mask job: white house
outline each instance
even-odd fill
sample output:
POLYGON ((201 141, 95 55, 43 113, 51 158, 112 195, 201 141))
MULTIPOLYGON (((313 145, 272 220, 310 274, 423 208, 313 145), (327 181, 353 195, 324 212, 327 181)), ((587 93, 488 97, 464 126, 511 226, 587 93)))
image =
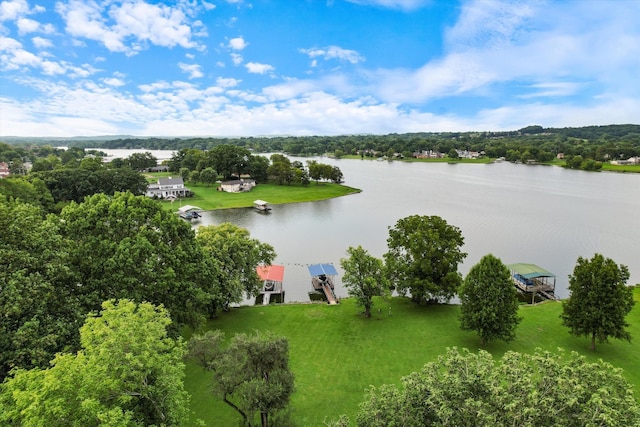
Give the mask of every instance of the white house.
POLYGON ((157 184, 148 184, 146 195, 149 197, 162 198, 181 197, 185 197, 190 195, 192 191, 184 186, 184 180, 180 177, 170 177, 166 178, 159 178, 157 184))
POLYGON ((251 179, 242 179, 238 180, 235 180, 223 182, 220 184, 219 191, 230 192, 234 193, 237 192, 250 191, 256 184, 255 180, 251 179))
POLYGON ((626 160, 617 160, 611 161, 612 166, 613 165, 633 165, 640 164, 640 157, 632 157, 626 160))

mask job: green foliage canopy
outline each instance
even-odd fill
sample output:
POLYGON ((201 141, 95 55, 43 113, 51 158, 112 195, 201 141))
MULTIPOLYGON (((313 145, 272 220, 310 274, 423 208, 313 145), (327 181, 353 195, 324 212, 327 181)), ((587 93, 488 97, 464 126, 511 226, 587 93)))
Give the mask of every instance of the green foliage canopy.
POLYGON ((360 246, 356 248, 350 247, 347 250, 348 258, 344 258, 339 261, 344 271, 342 280, 348 291, 348 294, 356 299, 358 305, 364 309, 364 314, 367 318, 371 317, 371 310, 374 296, 390 296, 390 292, 388 284, 388 280, 385 274, 383 261, 370 255, 367 251, 360 246))
POLYGON ((569 328, 571 334, 577 336, 591 336, 591 350, 595 350, 596 339, 600 342, 607 342, 609 337, 631 340, 629 332, 625 329, 628 325, 625 319, 626 315, 630 312, 634 304, 632 288, 625 286, 629 276, 628 268, 623 265, 618 265, 611 259, 599 254, 595 254, 592 259, 578 258, 573 274, 569 276, 569 285, 570 297, 563 302, 562 323, 569 328))
POLYGON ((184 425, 188 418, 188 395, 183 387, 185 345, 167 336, 167 326, 171 323, 168 311, 148 303, 136 304, 128 299, 117 302, 109 301, 104 302, 100 315, 90 315, 80 330, 82 349, 75 354, 59 354, 52 361, 49 369, 18 370, 0 387, 0 421, 3 425, 78 426, 173 426, 184 425))
POLYGON ((256 331, 255 335, 239 334, 233 337, 229 345, 224 349, 220 347, 223 336, 221 332, 209 332, 203 335, 193 337, 189 343, 190 355, 203 367, 213 372, 214 391, 223 401, 237 411, 246 425, 253 425, 255 418, 259 417, 261 426, 265 427, 269 425, 270 418, 287 407, 294 388, 294 376, 289 366, 288 341, 283 337, 277 337, 269 333, 261 333, 256 331))
POLYGON ((459 296, 461 304, 461 315, 460 320, 462 329, 476 331, 480 337, 483 345, 488 341, 499 339, 506 341, 510 341, 515 338, 515 330, 521 319, 518 315, 519 305, 515 288, 512 282, 508 267, 498 258, 488 253, 477 264, 473 266, 464 280, 459 292, 459 296))
POLYGON ((402 379, 402 387, 391 385, 370 388, 357 416, 357 425, 363 427, 404 426, 408 427, 429 426, 540 426, 590 427, 601 426, 624 427, 640 424, 640 406, 635 398, 632 387, 623 376, 622 371, 603 361, 591 363, 574 352, 567 357, 562 351, 557 354, 537 351, 533 355, 510 352, 505 353, 500 362, 495 362, 489 353, 481 351, 476 354, 452 348, 436 362, 426 364, 421 371, 412 373, 402 379))
POLYGON ((400 293, 410 292, 412 300, 419 303, 435 301, 441 302, 450 300, 456 293, 462 279, 458 271, 458 265, 468 255, 461 251, 464 239, 459 228, 448 224, 445 220, 437 216, 427 216, 413 215, 398 220, 395 226, 389 229, 388 252, 384 254, 385 263, 389 277, 400 293))

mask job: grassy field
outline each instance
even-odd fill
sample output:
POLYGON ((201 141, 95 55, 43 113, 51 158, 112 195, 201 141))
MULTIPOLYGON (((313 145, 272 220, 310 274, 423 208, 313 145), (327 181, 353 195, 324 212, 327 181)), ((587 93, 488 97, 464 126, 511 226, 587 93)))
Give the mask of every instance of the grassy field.
POLYGON ((625 173, 640 173, 640 165, 613 165, 609 163, 603 163, 602 170, 605 171, 625 173))
MULTIPOLYGON (((231 193, 217 191, 219 184, 211 185, 187 183, 187 186, 195 195, 180 202, 162 202, 166 209, 174 211, 181 205, 194 205, 206 210, 248 207, 253 206, 253 201, 258 199, 267 201, 272 205, 323 200, 360 192, 358 189, 339 184, 311 182, 308 186, 293 185, 259 184, 249 192, 231 193)), ((144 174, 149 182, 156 182, 158 178, 170 176, 170 173, 144 174)))
MULTIPOLYGON (((296 377, 296 390, 290 405, 292 418, 299 426, 322 426, 324 421, 346 413, 353 421, 367 386, 400 382, 401 377, 419 369, 427 362, 436 360, 448 347, 468 348, 475 351, 479 349, 479 340, 474 333, 460 331, 458 320, 459 307, 454 305, 419 307, 404 298, 394 298, 390 301, 376 300, 372 319, 366 319, 359 315, 352 299, 343 299, 340 305, 313 304, 279 305, 236 308, 208 324, 208 328, 224 330, 228 338, 239 332, 250 333, 255 330, 268 330, 288 338, 290 347, 290 363, 296 377)), ((510 350, 529 353, 538 348, 553 351, 559 348, 580 353, 592 360, 602 359, 625 370, 625 375, 638 391, 636 395, 640 395, 640 303, 627 318, 633 342, 613 340, 610 344, 598 344, 594 353, 589 350, 589 339, 572 337, 560 323, 561 302, 548 302, 535 306, 522 306, 520 312, 524 319, 518 327, 516 340, 510 343, 492 342, 483 348, 497 357, 510 350)), ((187 368, 186 387, 191 394, 192 425, 198 417, 205 421, 206 425, 238 425, 236 413, 210 393, 210 377, 196 365, 189 364, 187 368)), ((640 301, 640 288, 635 288, 635 299, 640 301)))

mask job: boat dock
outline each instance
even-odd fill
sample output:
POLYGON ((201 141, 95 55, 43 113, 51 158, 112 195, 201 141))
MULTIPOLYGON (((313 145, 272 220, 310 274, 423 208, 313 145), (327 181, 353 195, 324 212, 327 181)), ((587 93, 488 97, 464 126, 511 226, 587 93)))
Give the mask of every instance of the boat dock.
POLYGON ((256 271, 263 284, 260 293, 262 300, 262 305, 268 305, 274 300, 273 302, 284 302, 284 295, 285 293, 283 287, 284 269, 284 265, 261 265, 256 267, 256 271))
POLYGON ((537 294, 548 300, 556 300, 560 299, 555 294, 555 288, 556 276, 552 273, 534 264, 518 263, 507 266, 511 273, 511 277, 515 287, 521 292, 527 294, 531 294, 532 305, 537 294))
POLYGON ((181 218, 188 221, 195 220, 199 219, 202 215, 201 216, 202 209, 196 206, 188 205, 180 207, 177 213, 181 218))
POLYGON ((312 278, 311 280, 314 291, 321 291, 324 295, 326 300, 329 305, 338 305, 338 300, 334 291, 334 284, 333 277, 338 274, 336 268, 331 264, 314 264, 307 267, 312 278))

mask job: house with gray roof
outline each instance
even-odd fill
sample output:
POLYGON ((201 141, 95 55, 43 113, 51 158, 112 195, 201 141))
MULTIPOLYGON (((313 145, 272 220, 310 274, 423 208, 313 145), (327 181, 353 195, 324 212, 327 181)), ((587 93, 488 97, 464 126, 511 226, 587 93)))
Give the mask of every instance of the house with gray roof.
POLYGON ((183 178, 179 177, 169 177, 165 178, 160 178, 157 183, 148 185, 146 195, 148 197, 165 199, 168 198, 180 198, 190 196, 192 193, 184 184, 183 178))

